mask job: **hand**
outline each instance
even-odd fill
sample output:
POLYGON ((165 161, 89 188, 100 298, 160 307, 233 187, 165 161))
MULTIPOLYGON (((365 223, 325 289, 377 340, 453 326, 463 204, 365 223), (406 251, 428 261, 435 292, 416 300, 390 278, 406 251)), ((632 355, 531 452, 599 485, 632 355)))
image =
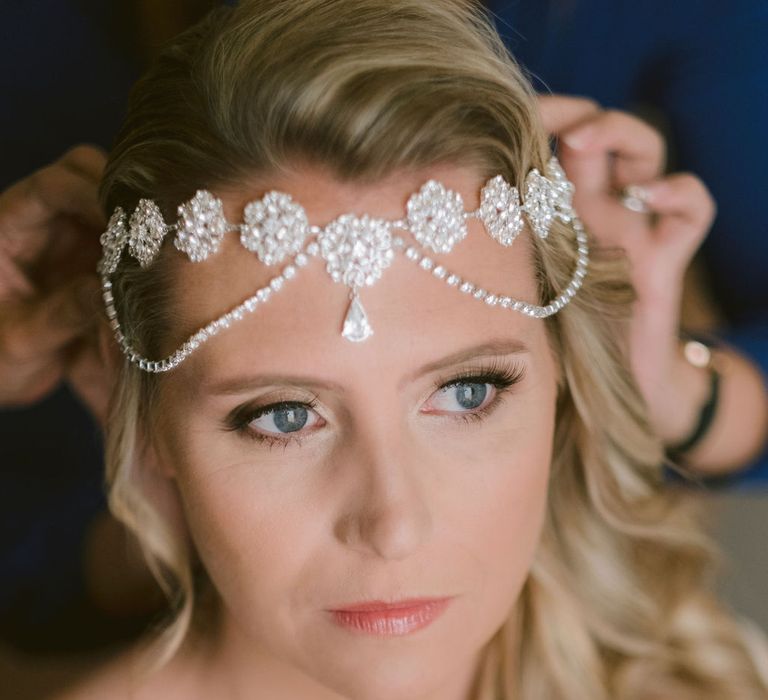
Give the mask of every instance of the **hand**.
POLYGON ((667 444, 674 443, 686 435, 707 392, 707 374, 688 365, 681 356, 678 339, 684 274, 714 219, 715 205, 703 183, 691 174, 678 174, 662 177, 664 165, 664 144, 660 134, 642 121, 625 113, 603 110, 588 100, 558 96, 540 97, 541 114, 547 131, 558 137, 560 162, 576 188, 574 206, 601 246, 620 247, 626 252, 637 297, 628 339, 632 370, 649 407, 651 418, 659 434, 667 444), (630 185, 639 185, 652 215, 631 211, 623 205, 616 193, 630 185))
POLYGON ((77 392, 97 417, 103 416, 108 396, 108 384, 99 360, 97 328, 102 318, 99 280, 95 270, 99 255, 99 235, 106 225, 98 203, 97 191, 105 161, 104 153, 92 146, 78 146, 67 152, 61 159, 13 185, 0 195, 0 406, 27 405, 43 398, 63 380, 69 380, 77 392))

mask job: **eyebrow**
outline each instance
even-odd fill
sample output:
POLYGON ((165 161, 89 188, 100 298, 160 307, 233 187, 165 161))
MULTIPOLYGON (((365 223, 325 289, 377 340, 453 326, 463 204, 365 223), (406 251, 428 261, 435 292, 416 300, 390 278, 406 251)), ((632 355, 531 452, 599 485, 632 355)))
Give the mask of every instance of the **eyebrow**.
MULTIPOLYGON (((345 388, 338 383, 309 376, 278 374, 260 374, 235 377, 212 383, 203 382, 200 388, 201 393, 212 395, 230 395, 246 393, 255 389, 267 386, 288 386, 305 387, 343 393, 345 388)), ((427 374, 479 357, 499 357, 530 352, 527 346, 519 339, 499 338, 460 350, 437 360, 427 363, 405 377, 401 385, 412 381, 427 374)))

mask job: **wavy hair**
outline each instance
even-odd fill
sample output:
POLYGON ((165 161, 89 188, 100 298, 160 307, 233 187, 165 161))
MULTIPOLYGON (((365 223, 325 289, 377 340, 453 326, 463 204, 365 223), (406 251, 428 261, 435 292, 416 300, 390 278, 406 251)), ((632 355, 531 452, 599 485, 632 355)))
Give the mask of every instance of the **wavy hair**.
MULTIPOLYGON (((489 177, 500 173, 519 187, 530 168, 545 166, 549 151, 532 90, 480 6, 466 0, 244 0, 236 7, 221 8, 170 44, 132 92, 127 119, 112 151, 101 188, 101 202, 108 213, 117 205, 130 210, 142 196, 156 200, 167 219, 198 188, 230 187, 247 176, 267 176, 293 163, 320 163, 341 179, 373 183, 397 170, 446 163, 474 166, 489 177)), ((543 321, 560 367, 554 453, 542 541, 514 613, 488 644, 474 693, 476 699, 650 700, 654 698, 756 700, 768 694, 765 647, 753 630, 718 603, 711 590, 715 551, 686 495, 663 480, 663 445, 651 429, 643 400, 630 373, 623 341, 634 297, 622 254, 593 248, 593 260, 582 289, 565 309, 543 321)), ((157 639, 159 664, 171 657, 188 634, 199 607, 193 548, 143 486, 140 437, 150 438, 163 376, 145 374, 126 362, 120 369, 107 430, 107 477, 111 510, 135 533, 170 600, 170 617, 157 639)), ((119 316, 135 347, 145 356, 163 356, 173 312, 167 300, 173 253, 166 245, 151 270, 141 270, 133 260, 123 260, 113 278, 119 316)), ((533 243, 540 299, 544 304, 566 286, 575 262, 571 231, 561 222, 559 234, 533 243)))

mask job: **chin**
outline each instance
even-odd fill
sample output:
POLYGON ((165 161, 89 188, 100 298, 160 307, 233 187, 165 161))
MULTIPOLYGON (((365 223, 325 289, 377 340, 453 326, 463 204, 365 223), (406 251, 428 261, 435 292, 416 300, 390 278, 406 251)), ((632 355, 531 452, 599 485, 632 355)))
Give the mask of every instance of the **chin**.
POLYGON ((383 657, 377 667, 360 668, 354 676, 343 678, 334 678, 333 689, 343 697, 355 700, 418 700, 422 698, 436 698, 441 696, 439 690, 444 687, 448 679, 439 674, 445 671, 445 667, 429 667, 416 659, 405 667, 388 663, 383 657))
POLYGON ((306 670, 321 684, 348 700, 415 700, 440 698, 457 696, 457 684, 471 681, 462 672, 476 667, 478 655, 467 654, 466 648, 459 649, 428 641, 423 645, 402 644, 403 640, 390 640, 382 645, 376 644, 366 651, 358 647, 357 652, 347 649, 341 654, 329 656, 327 648, 324 654, 312 655, 311 669, 306 670), (390 646, 389 641, 403 646, 390 646))

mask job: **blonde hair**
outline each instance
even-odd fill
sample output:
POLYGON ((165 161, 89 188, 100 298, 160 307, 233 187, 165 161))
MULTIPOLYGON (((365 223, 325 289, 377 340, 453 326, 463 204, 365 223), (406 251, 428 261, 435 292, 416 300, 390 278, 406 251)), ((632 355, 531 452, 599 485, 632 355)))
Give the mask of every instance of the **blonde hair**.
MULTIPOLYGON (((296 162, 321 163, 342 180, 375 182, 396 170, 445 163, 475 166, 488 176, 500 173, 516 185, 532 167, 543 168, 549 147, 537 115, 535 96, 480 7, 467 0, 245 0, 234 8, 220 8, 173 43, 134 89, 126 122, 109 160, 101 191, 104 209, 132 208, 141 196, 154 199, 171 221, 176 207, 198 189, 231 186, 245 176, 268 175, 296 162)), ((594 700, 765 698, 768 689, 753 640, 710 593, 713 549, 685 498, 663 481, 663 448, 650 428, 644 403, 631 376, 621 342, 634 296, 621 255, 597 250, 582 289, 568 306, 544 322, 561 369, 554 454, 543 538, 514 615, 489 643, 474 696, 479 700, 495 698, 594 700)), ((162 661, 173 655, 187 634, 196 607, 191 548, 142 488, 138 438, 151 435, 151 418, 162 379, 123 364, 114 396, 107 434, 107 477, 112 511, 136 533, 171 600, 173 616, 161 635, 162 661)), ((121 320, 140 353, 162 357, 172 319, 168 296, 172 252, 166 245, 152 271, 143 271, 132 261, 123 261, 113 280, 121 320)), ((569 230, 562 227, 545 241, 534 240, 540 301, 552 298, 566 286, 575 258, 569 230)))

